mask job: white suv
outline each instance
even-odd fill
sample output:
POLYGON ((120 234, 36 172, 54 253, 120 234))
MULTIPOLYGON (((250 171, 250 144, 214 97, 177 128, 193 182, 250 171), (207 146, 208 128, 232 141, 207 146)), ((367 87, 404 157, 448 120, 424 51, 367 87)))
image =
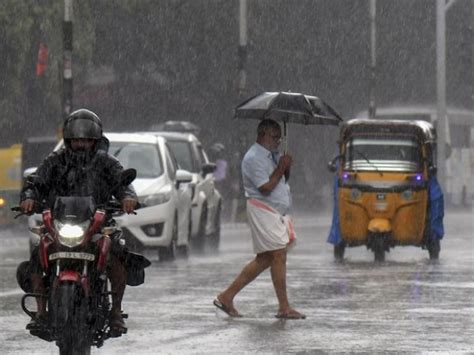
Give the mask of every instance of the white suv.
MULTIPOLYGON (((109 154, 116 157, 125 168, 133 168, 137 170, 137 177, 132 183, 137 193, 141 206, 136 215, 124 215, 114 218, 123 231, 123 237, 131 250, 151 249, 158 249, 159 259, 161 261, 174 259, 177 254, 187 256, 191 226, 191 189, 188 183, 192 181, 192 176, 189 172, 178 169, 176 162, 166 143, 164 138, 150 135, 122 133, 104 133, 110 142, 109 154)), ((30 227, 41 223, 41 215, 34 215, 29 218, 30 227)), ((63 145, 62 140, 54 150, 61 149, 63 145)), ((30 233, 35 239, 32 243, 37 244, 37 236, 30 233)))
POLYGON ((215 171, 216 165, 209 161, 208 157, 201 143, 195 135, 190 133, 172 132, 148 132, 154 135, 166 138, 168 145, 176 158, 180 167, 190 172, 193 176, 191 186, 193 186, 192 203, 192 226, 191 241, 194 248, 199 251, 203 251, 206 247, 212 251, 218 251, 220 242, 220 232, 222 201, 221 195, 215 187, 213 172, 215 171))

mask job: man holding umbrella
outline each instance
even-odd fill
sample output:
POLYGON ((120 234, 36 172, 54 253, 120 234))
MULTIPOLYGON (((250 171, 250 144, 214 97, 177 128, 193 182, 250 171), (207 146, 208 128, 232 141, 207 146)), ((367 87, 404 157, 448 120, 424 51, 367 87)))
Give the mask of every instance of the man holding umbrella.
POLYGON ((287 248, 295 239, 292 222, 288 214, 291 207, 291 197, 288 182, 292 158, 287 154, 280 156, 278 150, 282 137, 280 125, 272 119, 263 119, 258 126, 256 143, 252 145, 245 155, 242 164, 242 172, 245 195, 247 199, 247 214, 252 236, 253 246, 256 257, 243 268, 241 272, 226 290, 220 293, 214 301, 214 305, 232 317, 241 317, 239 313, 233 304, 234 296, 266 269, 270 267, 272 280, 278 301, 279 307, 276 317, 287 319, 304 319, 305 315, 292 308, 289 303, 286 288, 286 262, 287 248))

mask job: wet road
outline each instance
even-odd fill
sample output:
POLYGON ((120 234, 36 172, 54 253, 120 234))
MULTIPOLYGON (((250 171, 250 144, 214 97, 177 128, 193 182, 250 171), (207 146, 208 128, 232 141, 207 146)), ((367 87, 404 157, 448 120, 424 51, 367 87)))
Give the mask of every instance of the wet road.
MULTIPOLYGON (((268 271, 264 273, 237 296, 235 304, 245 318, 231 319, 211 305, 215 295, 231 281, 251 257, 251 246, 249 232, 245 226, 228 225, 224 226, 221 253, 216 256, 192 256, 187 260, 178 260, 172 263, 158 263, 157 259, 147 271, 146 282, 143 286, 128 288, 123 307, 131 315, 128 321, 129 333, 120 339, 110 339, 100 350, 94 349, 94 354, 223 353, 415 353, 474 354, 474 214, 470 212, 448 213, 445 221, 447 236, 443 242, 439 263, 429 262, 427 251, 412 247, 398 247, 387 254, 387 261, 380 265, 373 265, 373 254, 362 247, 347 249, 345 263, 339 264, 333 261, 331 246, 325 242, 329 224, 329 217, 307 218, 295 218, 299 242, 288 257, 288 290, 291 304, 308 316, 307 320, 285 321, 275 319, 277 304, 268 271)), ((16 286, 14 278, 16 264, 26 256, 27 238, 12 235, 12 231, 0 229, 0 354, 57 354, 56 346, 31 336, 23 329, 28 319, 19 308, 21 292, 16 286)))

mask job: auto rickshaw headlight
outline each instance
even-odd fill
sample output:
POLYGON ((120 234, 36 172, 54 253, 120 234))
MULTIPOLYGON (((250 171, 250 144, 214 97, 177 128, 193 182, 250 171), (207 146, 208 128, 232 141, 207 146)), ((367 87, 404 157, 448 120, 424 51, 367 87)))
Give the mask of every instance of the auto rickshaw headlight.
POLYGON ((343 185, 353 183, 356 179, 356 174, 347 172, 343 172, 343 173, 341 176, 341 181, 343 185))
POLYGON ((416 174, 407 176, 407 180, 408 180, 413 183, 418 184, 422 183, 423 181, 423 175, 422 173, 418 173, 416 174))
POLYGON ((360 198, 362 194, 362 192, 358 189, 354 188, 350 190, 350 196, 352 200, 356 200, 360 198))
POLYGON ((402 199, 407 200, 412 200, 413 198, 413 191, 411 190, 406 190, 404 191, 403 191, 401 195, 402 199))

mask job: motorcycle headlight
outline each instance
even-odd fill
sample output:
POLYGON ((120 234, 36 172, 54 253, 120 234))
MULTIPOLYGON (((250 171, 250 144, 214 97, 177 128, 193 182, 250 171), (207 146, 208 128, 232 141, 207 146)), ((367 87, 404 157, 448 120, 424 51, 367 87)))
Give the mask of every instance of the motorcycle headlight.
POLYGON ((58 221, 54 221, 55 228, 58 232, 59 236, 59 241, 64 245, 69 247, 73 247, 81 244, 84 239, 86 231, 90 223, 89 221, 84 222, 79 224, 75 224, 63 223, 58 221))
POLYGON ((139 198, 139 201, 141 205, 145 207, 150 206, 162 204, 168 202, 171 198, 171 192, 169 191, 164 191, 166 192, 161 192, 154 194, 143 196, 139 198))

